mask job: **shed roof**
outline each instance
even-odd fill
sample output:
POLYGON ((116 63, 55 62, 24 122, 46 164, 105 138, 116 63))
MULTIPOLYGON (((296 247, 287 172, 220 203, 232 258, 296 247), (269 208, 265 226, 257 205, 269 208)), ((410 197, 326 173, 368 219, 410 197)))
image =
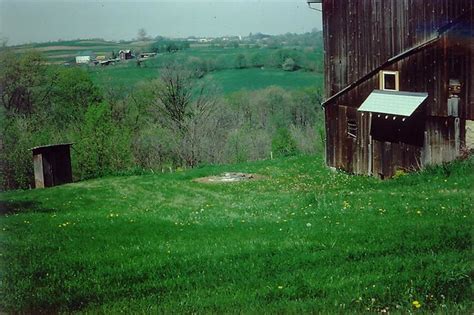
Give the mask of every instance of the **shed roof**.
POLYGON ((75 143, 61 143, 59 144, 53 144, 41 146, 37 146, 30 149, 30 150, 47 149, 53 149, 57 147, 66 146, 70 146, 74 144, 75 143))
POLYGON ((428 96, 428 93, 415 93, 411 92, 389 91, 374 90, 358 109, 358 111, 380 113, 403 116, 411 116, 420 105, 425 101, 428 96))

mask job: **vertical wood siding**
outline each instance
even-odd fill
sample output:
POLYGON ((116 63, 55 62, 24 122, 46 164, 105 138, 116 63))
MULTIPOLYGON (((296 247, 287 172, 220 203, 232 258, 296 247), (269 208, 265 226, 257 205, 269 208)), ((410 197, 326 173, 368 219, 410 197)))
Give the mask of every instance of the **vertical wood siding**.
POLYGON ((462 16, 463 20, 446 33, 434 44, 421 51, 391 65, 386 70, 400 71, 400 90, 412 92, 426 92, 430 95, 423 106, 426 118, 424 148, 400 143, 391 143, 372 140, 370 136, 370 114, 363 115, 356 110, 374 89, 379 88, 379 78, 377 74, 326 106, 326 157, 328 165, 358 174, 372 174, 382 177, 389 177, 398 169, 415 169, 427 163, 437 163, 455 159, 463 142, 465 119, 474 120, 474 92, 472 84, 474 77, 472 66, 474 62, 473 34, 474 0, 323 0, 325 52, 325 93, 328 98, 386 62, 390 58, 437 36, 439 29, 462 16), (448 117, 448 88, 450 79, 457 79, 463 84, 459 102, 459 118, 448 117), (358 132, 356 140, 347 136, 347 117, 357 118, 358 132))

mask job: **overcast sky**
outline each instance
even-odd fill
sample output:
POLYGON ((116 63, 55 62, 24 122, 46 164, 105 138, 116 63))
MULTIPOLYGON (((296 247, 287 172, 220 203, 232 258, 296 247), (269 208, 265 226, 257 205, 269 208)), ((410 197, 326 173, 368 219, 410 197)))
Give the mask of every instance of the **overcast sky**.
POLYGON ((138 28, 143 28, 153 37, 157 35, 172 37, 240 35, 259 32, 270 34, 301 33, 310 31, 314 28, 321 29, 321 13, 307 8, 306 0, 281 1, 275 0, 220 0, 208 1, 190 0, 164 1, 155 0, 145 1, 81 0, 60 1, 56 0, 0 0, 0 38, 7 38, 9 45, 32 42, 39 42, 63 39, 92 38, 102 38, 112 40, 136 38, 138 28))

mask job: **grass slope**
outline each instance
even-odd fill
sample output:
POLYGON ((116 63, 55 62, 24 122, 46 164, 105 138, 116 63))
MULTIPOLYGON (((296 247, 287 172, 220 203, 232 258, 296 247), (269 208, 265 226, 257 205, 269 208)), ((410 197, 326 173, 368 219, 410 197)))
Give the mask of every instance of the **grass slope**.
MULTIPOLYGON (((226 94, 242 90, 254 90, 263 89, 270 86, 279 86, 286 89, 299 89, 307 87, 321 87, 323 84, 323 74, 318 73, 301 71, 289 72, 277 69, 269 69, 252 68, 248 69, 235 69, 215 71, 205 76, 205 79, 210 81, 217 85, 226 94)), ((89 70, 92 80, 99 86, 105 89, 113 87, 126 90, 131 88, 140 81, 147 81, 159 78, 159 69, 153 66, 141 67, 137 67, 135 62, 128 62, 120 65, 97 68, 89 70)))
POLYGON ((1 266, 2 274, 0 308, 7 311, 36 312, 41 311, 160 312, 329 312, 397 310, 404 312, 415 310, 412 301, 420 301, 419 311, 467 312, 471 305, 471 242, 474 177, 474 164, 472 160, 382 182, 375 179, 329 172, 318 157, 300 157, 227 166, 210 166, 179 173, 102 178, 48 189, 2 193, 0 197, 4 214, 1 218, 1 266), (224 171, 243 171, 264 174, 268 179, 255 182, 221 185, 196 183, 191 179, 224 171))
POLYGON ((217 71, 212 73, 207 76, 208 79, 223 87, 222 88, 225 94, 242 90, 254 90, 263 89, 270 86, 279 86, 286 89, 299 89, 307 87, 319 87, 323 86, 323 74, 300 71, 290 72, 274 69, 265 69, 254 68, 250 69, 240 69, 217 71))

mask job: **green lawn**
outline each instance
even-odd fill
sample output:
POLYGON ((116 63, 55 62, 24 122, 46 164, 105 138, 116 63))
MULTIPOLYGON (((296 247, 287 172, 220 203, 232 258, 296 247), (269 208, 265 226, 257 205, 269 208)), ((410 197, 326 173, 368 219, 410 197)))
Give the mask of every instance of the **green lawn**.
POLYGON ((225 166, 211 166, 170 174, 112 177, 81 182, 48 189, 0 193, 3 214, 0 223, 1 294, 0 307, 3 311, 29 313, 66 311, 165 313, 252 312, 329 312, 333 313, 382 311, 407 313, 415 309, 412 303, 418 300, 421 312, 469 313, 471 309, 472 218, 474 181, 474 160, 442 167, 384 182, 371 178, 334 173, 325 168, 320 157, 299 157, 225 166), (267 177, 263 180, 236 184, 202 184, 192 179, 226 171, 256 172, 267 177))

